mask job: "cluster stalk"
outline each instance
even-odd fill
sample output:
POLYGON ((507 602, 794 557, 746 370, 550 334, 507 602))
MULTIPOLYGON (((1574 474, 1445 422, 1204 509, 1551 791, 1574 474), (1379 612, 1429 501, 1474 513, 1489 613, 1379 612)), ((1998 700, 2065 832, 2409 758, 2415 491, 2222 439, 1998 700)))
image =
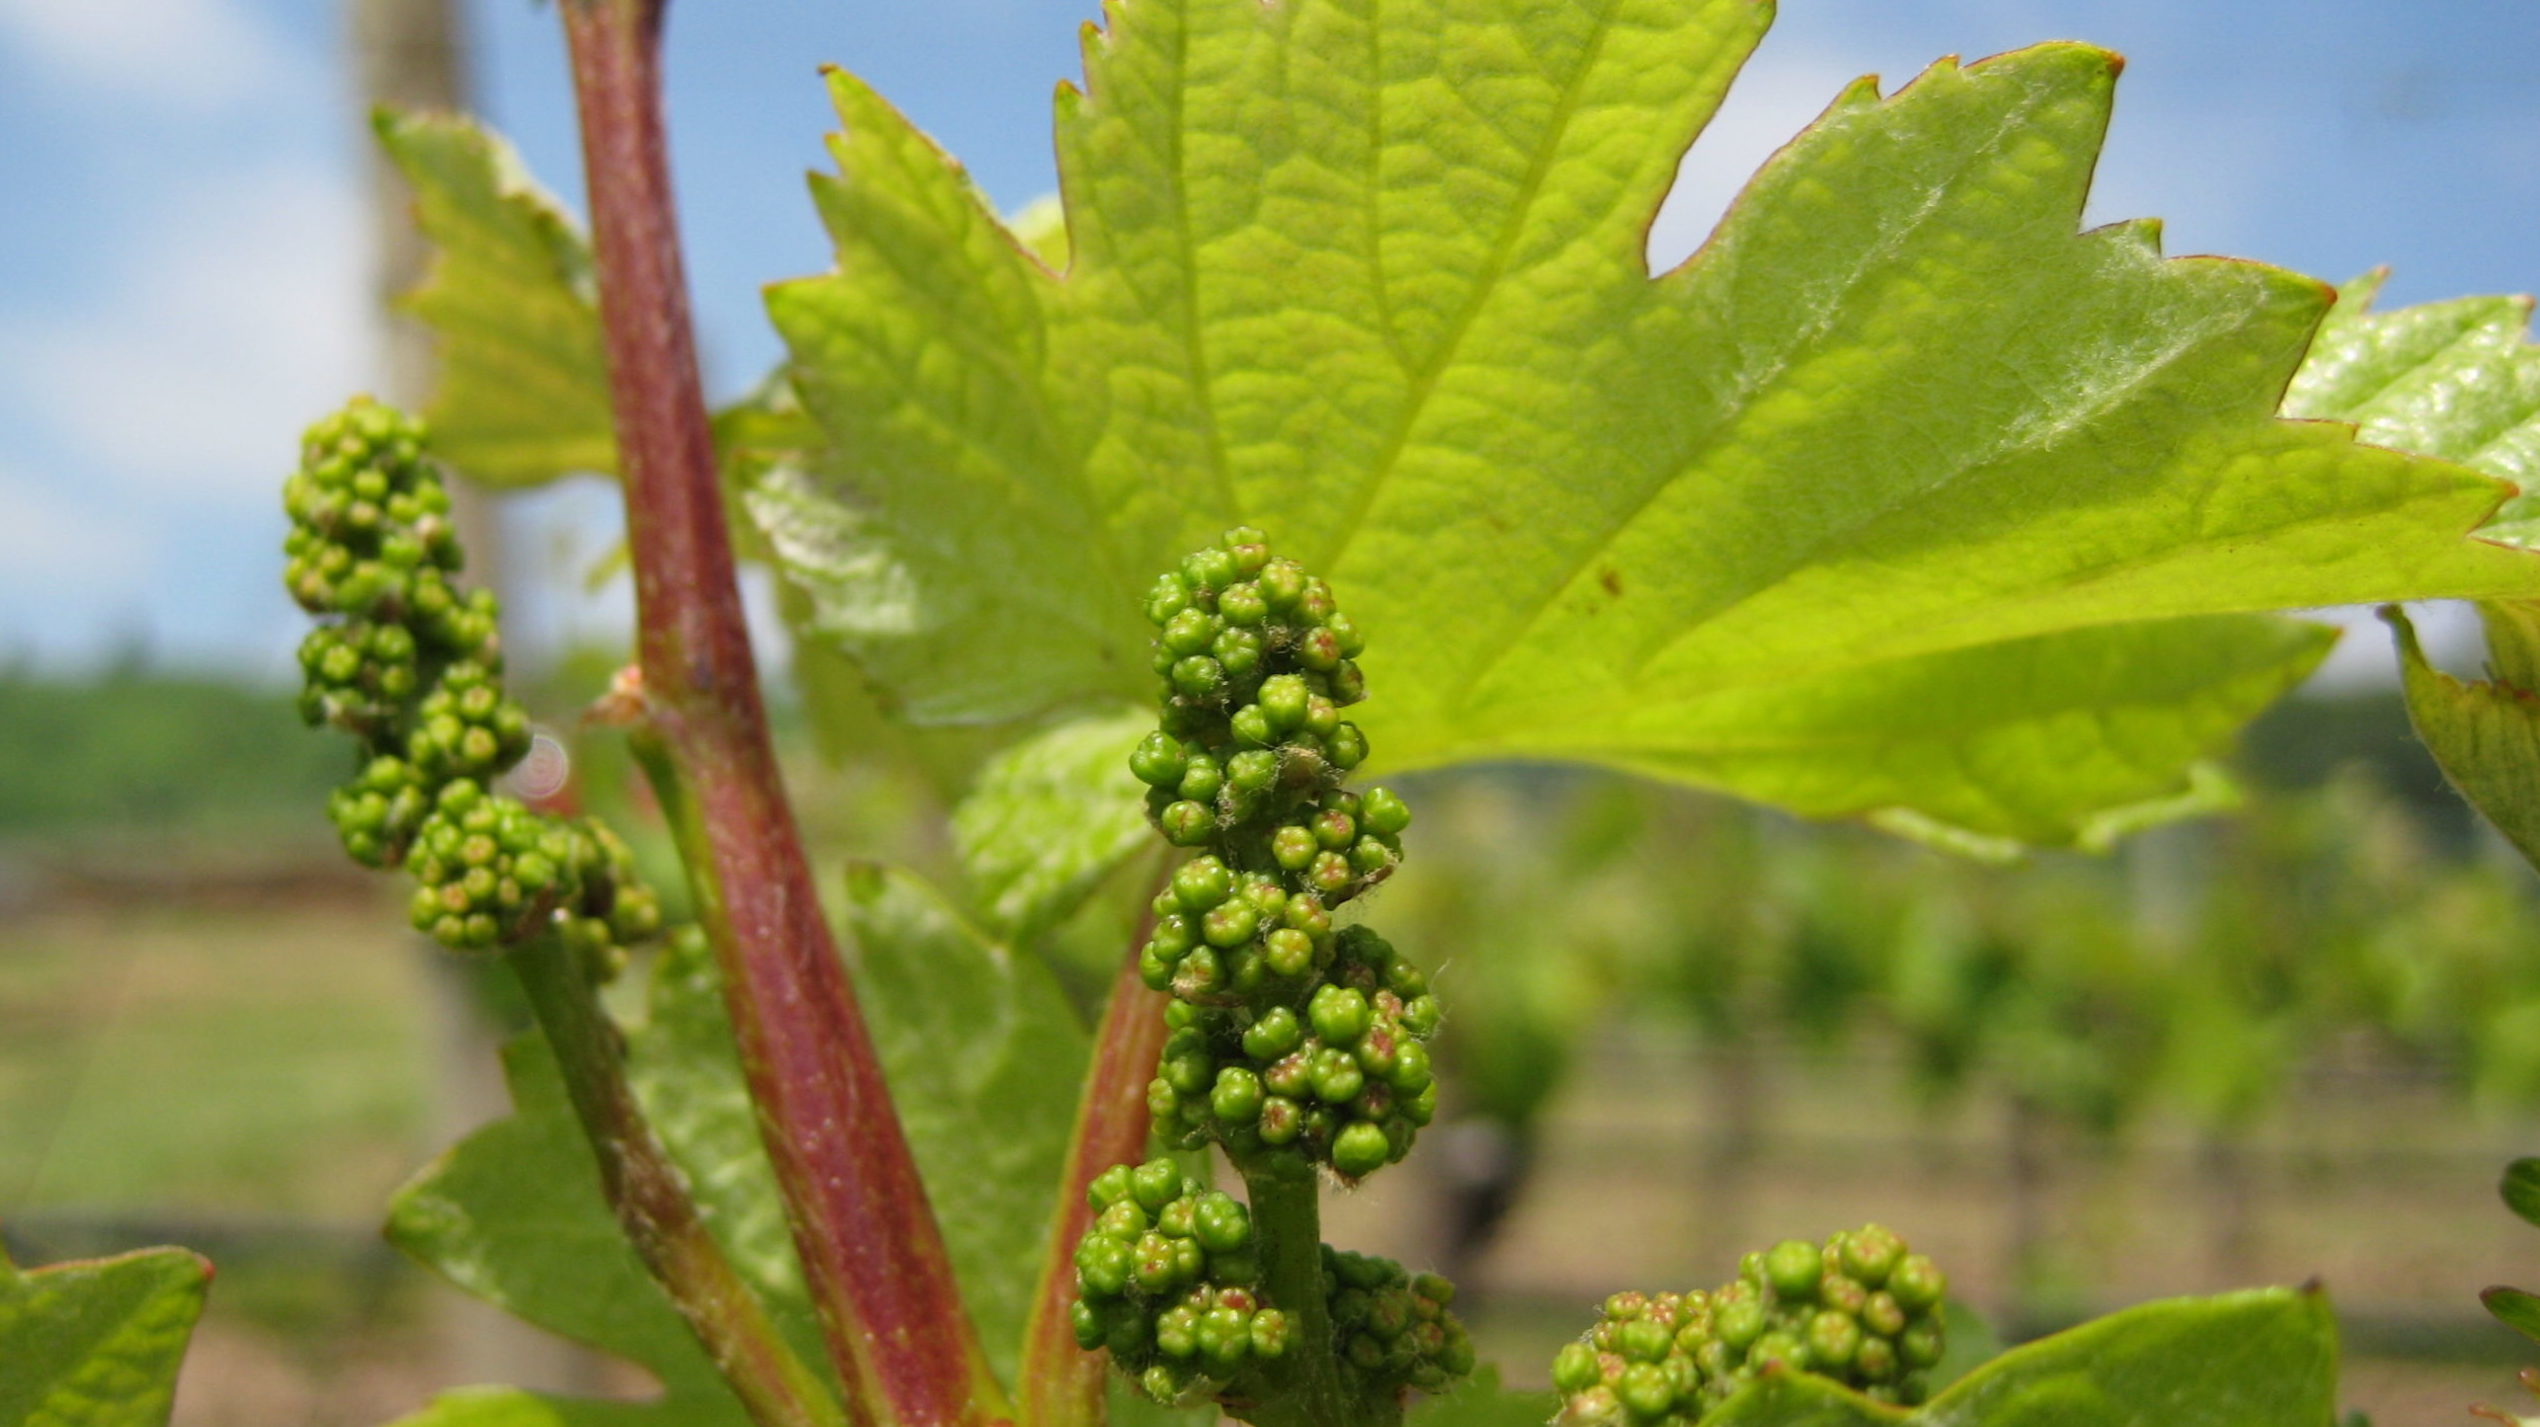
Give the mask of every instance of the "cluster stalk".
POLYGON ((603 1191, 623 1231, 743 1404, 761 1427, 844 1427, 846 1420, 828 1386, 797 1356, 711 1235, 675 1162, 645 1118, 625 1072, 623 1043, 601 1005, 581 960, 555 936, 542 936, 515 947, 508 957, 544 1036, 554 1051, 572 1104, 598 1160, 603 1191))

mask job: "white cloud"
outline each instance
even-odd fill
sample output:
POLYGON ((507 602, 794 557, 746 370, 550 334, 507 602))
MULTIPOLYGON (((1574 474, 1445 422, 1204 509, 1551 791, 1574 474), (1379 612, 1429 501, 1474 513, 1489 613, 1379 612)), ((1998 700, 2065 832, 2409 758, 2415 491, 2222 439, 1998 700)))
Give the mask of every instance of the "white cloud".
POLYGON ((267 499, 293 456, 300 427, 367 382, 373 373, 366 315, 365 240, 359 191, 322 164, 286 162, 188 184, 131 229, 113 281, 76 306, 35 319, 0 322, 0 379, 78 467, 151 494, 194 500, 267 499))
POLYGON ((232 0, 0 0, 0 44, 23 51, 71 88, 89 93, 103 88, 120 96, 149 98, 184 106, 214 106, 253 97, 287 67, 281 45, 248 9, 232 0))

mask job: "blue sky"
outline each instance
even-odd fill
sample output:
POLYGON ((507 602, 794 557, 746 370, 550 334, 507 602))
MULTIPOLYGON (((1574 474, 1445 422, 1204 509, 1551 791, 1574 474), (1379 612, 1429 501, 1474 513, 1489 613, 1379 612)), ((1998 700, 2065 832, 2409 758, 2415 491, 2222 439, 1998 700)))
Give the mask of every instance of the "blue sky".
MULTIPOLYGON (((138 642, 170 662, 281 672, 298 631, 273 575, 281 525, 273 494, 301 423, 370 379, 354 110, 340 62, 339 5, 318 0, 0 0, 0 475, 0 655, 76 667, 138 642)), ((2364 3, 2359 0, 2138 0, 2125 6, 2029 0, 1785 0, 1781 20, 1693 159, 1651 242, 1661 259, 1689 251, 1752 166, 1861 72, 1898 84, 1939 54, 1978 56, 2048 38, 2087 38, 2129 56, 2091 220, 2161 215, 2172 253, 2233 252, 2338 279, 2380 262, 2396 267, 2386 302, 2540 287, 2540 8, 2524 0, 2364 3)), ((827 262, 800 180, 822 158, 821 62, 857 69, 962 158, 996 202, 1015 208, 1051 187, 1048 92, 1077 69, 1076 29, 1094 10, 1078 0, 722 0, 674 5, 670 58, 675 155, 711 383, 736 390, 776 358, 756 287, 827 262)), ((579 193, 554 11, 519 0, 475 0, 468 8, 481 105, 558 193, 579 193)), ((543 496, 520 514, 529 558, 607 541, 605 490, 543 496)))

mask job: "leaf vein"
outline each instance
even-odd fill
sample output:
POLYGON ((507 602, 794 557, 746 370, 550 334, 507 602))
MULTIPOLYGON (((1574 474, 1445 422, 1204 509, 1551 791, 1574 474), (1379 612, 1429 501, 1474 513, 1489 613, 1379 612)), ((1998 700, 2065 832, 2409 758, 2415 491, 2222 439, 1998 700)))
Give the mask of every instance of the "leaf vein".
POLYGON ((1489 258, 1466 299, 1440 339, 1430 359, 1414 372, 1388 443, 1361 482, 1350 509, 1318 562, 1321 568, 1336 569, 1365 522, 1385 484, 1397 469, 1411 434, 1439 382, 1497 287, 1548 177, 1553 159, 1577 111, 1581 90, 1601 56, 1614 25, 1618 0, 1602 0, 1596 14, 1591 39, 1567 80, 1489 258))
POLYGON ((1185 12, 1176 26, 1172 62, 1169 168, 1175 188, 1174 217, 1182 292, 1181 334, 1194 391, 1194 404, 1204 422, 1212 472, 1226 509, 1240 525, 1244 511, 1228 466, 1221 424, 1214 404, 1213 377, 1201 328, 1198 254, 1191 223, 1190 181, 1187 169, 1187 102, 1190 89, 1190 16, 1185 12))

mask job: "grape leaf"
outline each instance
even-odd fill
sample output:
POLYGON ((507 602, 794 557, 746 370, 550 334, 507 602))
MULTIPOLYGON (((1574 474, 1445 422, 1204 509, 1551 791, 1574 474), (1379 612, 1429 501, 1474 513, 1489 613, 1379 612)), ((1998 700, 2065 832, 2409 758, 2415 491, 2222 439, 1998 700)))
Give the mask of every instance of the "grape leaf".
POLYGON ((1572 7, 1483 0, 1378 8, 1361 0, 1136 0, 1087 41, 1087 91, 1062 90, 1057 119, 1072 266, 1060 278, 1020 251, 950 162, 856 79, 834 75, 840 175, 813 181, 839 270, 769 291, 805 403, 833 437, 827 459, 770 490, 771 536, 840 638, 923 719, 1003 720, 1071 701, 1145 692, 1138 591, 1181 553, 1241 518, 1323 571, 1374 644, 1365 730, 1388 765, 1545 756, 1636 768, 1823 815, 1887 810, 1989 836, 2068 841, 2094 813, 2176 794, 2186 762, 2306 670, 2318 647, 2251 612, 2376 598, 2535 592, 2540 565, 2464 537, 2502 493, 2460 468, 2357 446, 2343 430, 2273 419, 2329 293, 2315 283, 2244 262, 2159 259, 2154 224, 2074 232, 2118 66, 2106 52, 2060 44, 1931 72, 1887 99, 1858 83, 1760 173, 1711 241, 1679 270, 1647 276, 1641 238, 1677 163, 1770 17, 1754 0, 1616 0, 1572 7), (827 506, 830 542, 791 543, 807 506, 827 506), (2054 692, 2079 667, 2094 674, 2092 706, 2054 692), (1921 715, 1901 747, 1870 730, 1921 715))
POLYGON ((2004 1353, 1975 1369, 1916 1410, 1883 1406, 1814 1375, 1774 1373, 1702 1418, 1703 1427, 2122 1427, 2154 1422, 2173 1427, 2317 1427, 2334 1413, 2337 1355, 2335 1321, 2317 1291, 2260 1290, 2204 1298, 2161 1301, 2121 1311, 2004 1353))
MULTIPOLYGON (((526 175, 503 138, 468 118, 383 112, 375 120, 380 139, 417 194, 417 220, 439 256, 425 285, 405 299, 405 307, 435 332, 437 371, 429 425, 434 452, 472 479, 499 487, 538 484, 573 473, 614 474, 615 453, 610 396, 587 239, 570 216, 526 175)), ((798 637, 791 641, 791 670, 825 754, 833 758, 880 741, 956 771, 973 757, 958 741, 917 743, 884 727, 865 679, 830 641, 798 637)), ((727 491, 770 468, 800 462, 822 439, 779 373, 713 414, 713 435, 727 491)), ((789 629, 801 629, 814 613, 802 592, 787 584, 778 589, 776 610, 789 629)), ((738 555, 763 560, 749 521, 734 521, 738 555)), ((589 577, 594 586, 625 568, 622 546, 589 577)))
POLYGON ((2394 608, 2384 610, 2398 637, 2403 687, 2413 727, 2454 787, 2534 865, 2540 867, 2540 798, 2534 798, 2535 779, 2540 779, 2540 604, 2516 601, 2480 603, 2495 681, 2465 682, 2434 668, 2426 658, 2408 619, 2394 608))
POLYGON ((961 919, 932 889, 907 872, 861 864, 850 870, 846 911, 853 947, 850 963, 897 1108, 946 1239, 963 1297, 993 1366, 1011 1382, 1073 1120, 1089 1037, 1046 967, 1033 958, 1016 956, 961 919))
MULTIPOLYGON (((744 1411, 626 1241, 599 1190, 598 1171, 546 1044, 532 1035, 506 1048, 505 1066, 516 1108, 512 1116, 475 1132, 401 1190, 392 1205, 387 1235, 401 1250, 475 1294, 532 1323, 643 1365, 664 1384, 659 1402, 635 1405, 567 1399, 501 1387, 444 1394, 402 1427, 489 1427, 554 1423, 574 1427, 703 1427, 747 1422, 744 1411)), ((655 960, 646 994, 647 1019, 626 1031, 628 1075, 653 1126, 682 1166, 704 1219, 807 1364, 827 1361, 722 1007, 718 973, 702 937, 670 937, 655 960)))
POLYGON ((720 1409, 702 1409, 681 1398, 654 1404, 560 1397, 512 1387, 476 1386, 452 1389, 439 1394, 423 1409, 396 1420, 392 1427, 684 1427, 727 1423, 735 1420, 720 1409))
MULTIPOLYGON (((858 990, 966 1294, 995 1362, 1010 1370, 1081 1075, 1085 1035, 1046 970, 980 938, 911 877, 861 872, 850 885, 858 990)), ((539 1326, 642 1364, 664 1384, 656 1404, 595 1403, 498 1388, 446 1394, 402 1427, 643 1427, 740 1427, 748 1419, 627 1243, 599 1193, 597 1171, 545 1043, 530 1036, 505 1053, 517 1113, 475 1132, 398 1194, 388 1229, 395 1245, 467 1290, 539 1326)), ((716 965, 701 939, 681 935, 668 941, 652 969, 645 1022, 627 1029, 628 1073, 654 1127, 682 1166, 707 1223, 808 1363, 826 1360, 723 1010, 716 965)))
MULTIPOLYGON (((2382 279, 2376 273, 2350 285, 2286 400, 2288 412, 2355 422, 2363 439, 2458 460, 2524 487, 2480 532, 2491 540, 2540 546, 2540 351, 2523 341, 2531 309, 2530 298, 2474 297, 2377 314, 2369 307, 2382 279)), ((2395 610, 2385 612, 2397 633, 2404 688, 2413 724, 2452 784, 2530 860, 2540 866, 2540 803, 2531 794, 2540 756, 2540 603, 2503 598, 2479 603, 2494 680, 2467 683, 2436 670, 2426 659, 2407 620, 2395 610)))
MULTIPOLYGON (((394 1245, 461 1288, 547 1330, 626 1358, 648 1369, 663 1385, 661 1400, 638 1407, 588 1403, 509 1389, 479 1389, 443 1396, 403 1424, 460 1427, 542 1423, 676 1427, 745 1427, 749 1418, 627 1242, 599 1192, 597 1168, 544 1042, 528 1036, 507 1047, 504 1065, 517 1112, 470 1135, 401 1190, 392 1203, 386 1234, 394 1245)), ((683 1154, 693 1184, 720 1178, 683 1154)), ((683 1150, 671 1124, 658 1124, 665 1141, 683 1150)))
POLYGON ((1538 1427, 1558 1417, 1560 1406, 1558 1395, 1548 1390, 1523 1391, 1507 1389, 1496 1366, 1485 1364, 1449 1393, 1435 1396, 1424 1394, 1414 1399, 1404 1418, 1405 1427, 1538 1427))
POLYGON ((1915 1414, 1917 1427, 2010 1427, 2011 1423, 2079 1427, 2158 1420, 2172 1427, 2272 1427, 2314 1427, 2334 1414, 2338 1355, 2336 1323, 2324 1295, 2315 1290, 2268 1289, 2141 1304, 2009 1351, 1972 1371, 1915 1414))
POLYGON ((415 191, 417 221, 438 252, 428 280, 403 303, 437 335, 439 376, 427 414, 433 451, 473 479, 493 485, 528 485, 576 472, 612 472, 616 458, 606 369, 587 243, 558 204, 531 181, 508 144, 466 118, 382 111, 373 120, 380 139, 415 191))
POLYGON ((2500 1195, 2510 1210, 2527 1223, 2540 1227, 2540 1158, 2522 1158, 2514 1161, 2509 1165, 2500 1184, 2500 1195))
POLYGON ((2520 489, 2479 532, 2486 538, 2525 547, 2540 546, 2540 350, 2524 342, 2533 304, 2528 296, 2473 297, 2380 313, 2370 310, 2385 275, 2377 271, 2346 286, 2285 397, 2285 414, 2353 421, 2362 440, 2462 463, 2515 483, 2520 489))
POLYGON ((982 768, 976 784, 952 816, 955 843, 991 930, 1015 944, 1025 943, 1072 912, 1116 866, 1152 843, 1138 787, 1124 772, 1128 752, 1155 723, 1153 712, 1131 708, 1069 720, 998 754, 982 768))
POLYGON ((1875 1402, 1832 1381, 1815 1375, 1773 1372, 1698 1419, 1704 1427, 1886 1427, 1915 1420, 1908 1410, 1875 1402))
POLYGON ((2532 1339, 2540 1342, 2540 1296, 2521 1290, 2500 1286, 2486 1289, 2481 1294, 2481 1300, 2495 1318, 2532 1339))
POLYGON ((647 1117, 686 1168, 701 1214, 743 1277, 759 1290, 805 1363, 826 1364, 827 1358, 772 1167, 767 1159, 723 1001, 720 972, 705 938, 688 929, 667 939, 655 960, 650 979, 646 1022, 628 1031, 629 1077, 647 1117))
POLYGON ((0 1422, 35 1427, 163 1427, 170 1415, 178 1371, 213 1274, 209 1262, 183 1249, 160 1248, 22 1271, 0 1251, 0 1422))
MULTIPOLYGON (((2509 1209, 2526 1222, 2540 1227, 2540 1158, 2517 1159, 2508 1166, 2500 1184, 2500 1194, 2509 1209)), ((2499 1285, 2481 1292, 2482 1302, 2496 1318, 2535 1340, 2540 1340, 2540 1295, 2499 1285)))

